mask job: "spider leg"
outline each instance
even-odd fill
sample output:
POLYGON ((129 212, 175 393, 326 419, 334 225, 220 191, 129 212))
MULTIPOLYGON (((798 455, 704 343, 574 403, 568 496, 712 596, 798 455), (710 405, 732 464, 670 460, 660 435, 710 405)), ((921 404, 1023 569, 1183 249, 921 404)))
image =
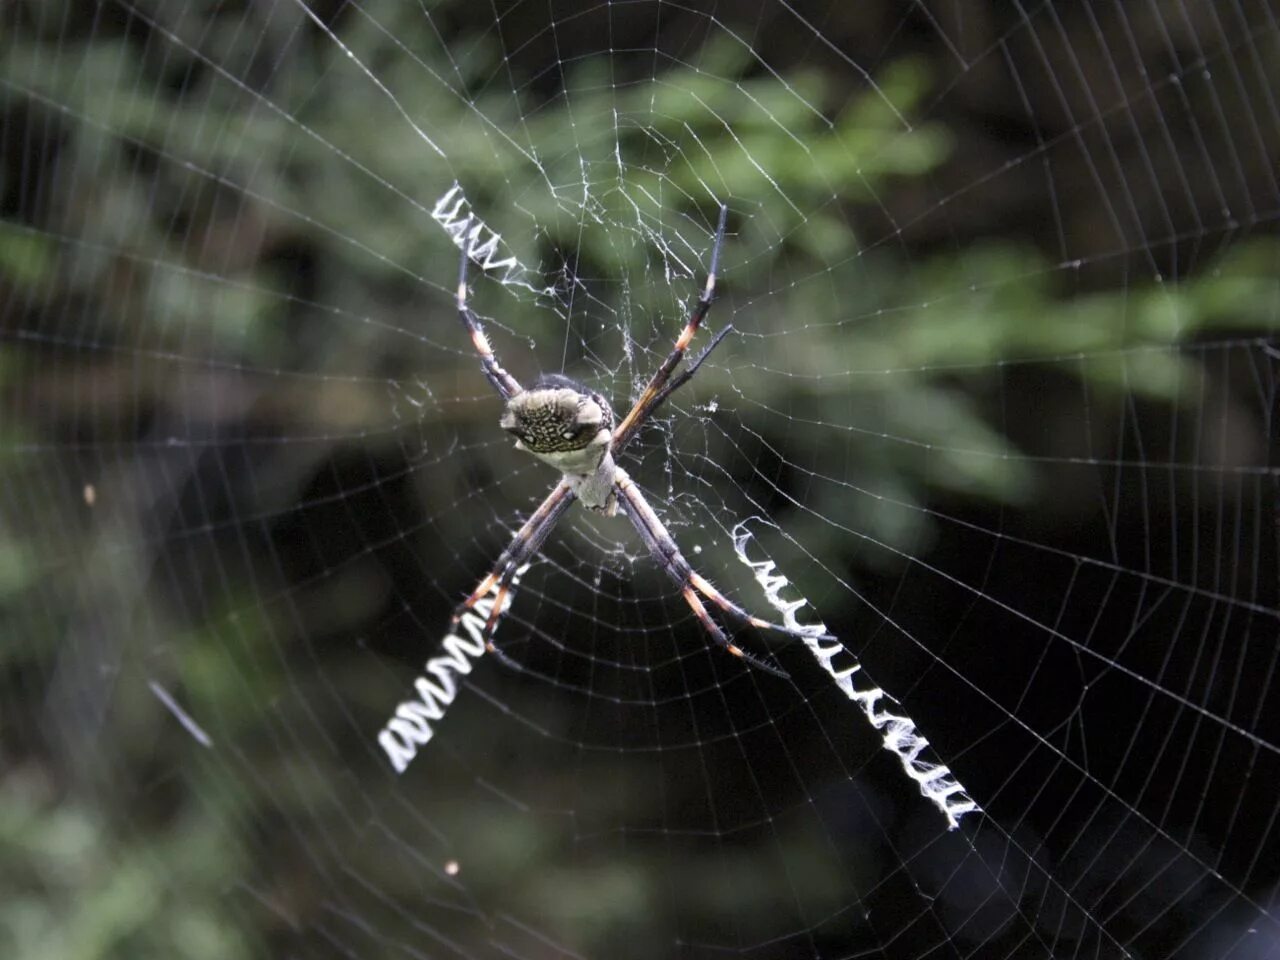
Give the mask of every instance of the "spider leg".
POLYGON ((706 284, 670 354, 652 376, 641 395, 614 432, 613 441, 615 449, 621 449, 647 418, 654 408, 670 391, 663 390, 675 368, 683 357, 690 343, 697 332, 713 301, 719 257, 727 221, 728 207, 722 204, 706 284))
MULTIPOLYGON (((503 612, 505 602, 515 576, 523 563, 508 566, 499 580, 492 609, 486 622, 481 635, 485 643, 486 650, 497 657, 505 666, 521 672, 524 668, 517 663, 494 642, 493 636, 503 612)), ((539 535, 537 543, 527 548, 530 557, 541 544, 553 525, 554 521, 539 535)))
MULTIPOLYGON (((692 378, 707 357, 734 329, 731 323, 718 332, 709 344, 703 348, 686 369, 677 377, 668 382, 658 393, 649 405, 648 416, 651 416, 666 399, 671 394, 692 378)), ((619 450, 615 442, 614 451, 619 450)))
POLYGON ((469 258, 465 244, 462 249, 456 300, 460 319, 468 332, 474 347, 480 356, 483 369, 486 377, 494 388, 505 400, 524 391, 519 382, 500 365, 484 332, 477 317, 467 304, 467 277, 469 258))
POLYGON ((482 632, 486 650, 493 655, 508 668, 519 671, 524 669, 504 651, 493 642, 493 635, 503 611, 503 607, 513 579, 518 568, 511 565, 503 574, 499 582, 492 609, 482 632))
POLYGON ((723 594, 701 575, 693 572, 690 579, 692 587, 719 607, 724 613, 737 622, 761 630, 768 630, 806 639, 831 640, 836 638, 826 633, 819 635, 799 630, 753 616, 723 594))
POLYGON ((731 642, 720 627, 710 616, 701 600, 693 589, 686 586, 682 591, 682 595, 704 628, 716 643, 735 656, 762 670, 784 679, 789 679, 789 674, 784 670, 744 650, 731 642))
POLYGON ((495 600, 480 636, 486 648, 509 666, 518 667, 510 658, 496 648, 491 639, 503 612, 505 600, 517 570, 536 554, 560 518, 576 498, 567 480, 562 480, 543 501, 517 532, 512 541, 499 557, 492 572, 485 576, 475 590, 455 608, 450 622, 455 629, 464 616, 497 585, 495 600))
POLYGON ((699 595, 706 587, 712 591, 707 596, 737 619, 754 626, 765 626, 791 633, 788 629, 752 617, 725 598, 691 568, 666 528, 626 472, 619 467, 614 478, 621 506, 639 533, 653 557, 679 586, 684 599, 713 641, 730 653, 765 671, 789 680, 786 671, 746 651, 734 644, 709 614, 699 595))

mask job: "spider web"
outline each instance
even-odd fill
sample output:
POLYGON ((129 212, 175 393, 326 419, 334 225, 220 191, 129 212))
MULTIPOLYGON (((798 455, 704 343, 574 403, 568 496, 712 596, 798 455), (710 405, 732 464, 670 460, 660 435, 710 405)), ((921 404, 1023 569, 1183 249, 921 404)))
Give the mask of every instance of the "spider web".
POLYGON ((0 381, 5 389, 0 604, 4 620, 1 929, 6 957, 1268 957, 1280 952, 1277 372, 1280 368, 1278 14, 1270 3, 712 3, 486 4, 327 0, 233 3, 14 0, 0 7, 0 381), (499 407, 452 306, 459 247, 470 253, 472 300, 504 365, 523 382, 563 371, 627 408, 667 353, 704 281, 720 203, 731 210, 714 305, 694 350, 731 321, 736 331, 641 433, 622 460, 696 569, 755 615, 828 630, 835 642, 741 631, 735 642, 785 667, 789 681, 753 669, 716 649, 626 521, 572 508, 521 578, 496 638, 519 671, 483 656, 448 618, 557 479, 497 429, 499 407))

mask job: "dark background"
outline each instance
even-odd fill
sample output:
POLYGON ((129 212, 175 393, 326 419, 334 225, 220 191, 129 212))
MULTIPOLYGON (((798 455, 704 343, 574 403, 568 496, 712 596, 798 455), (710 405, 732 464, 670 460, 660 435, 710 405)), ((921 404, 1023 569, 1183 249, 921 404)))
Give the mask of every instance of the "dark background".
POLYGON ((13 957, 273 956, 1266 957, 1277 947, 1277 451, 1277 10, 1269 3, 314 4, 264 3, 8 2, 0 4, 0 506, 0 952, 13 957), (984 811, 951 834, 801 644, 740 637, 790 670, 791 683, 754 673, 714 651, 625 524, 572 512, 529 573, 500 634, 523 674, 484 661, 407 774, 392 775, 375 737, 442 638, 448 618, 555 478, 497 435, 498 409, 452 311, 456 250, 429 213, 454 181, 535 278, 540 294, 473 277, 476 303, 513 374, 564 370, 625 405, 664 355, 705 269, 718 201, 732 209, 713 330, 732 319, 738 332, 625 460, 697 567, 763 616, 764 598, 730 550, 735 522, 756 515, 757 541, 877 683, 896 697, 984 811), (182 702, 211 745, 184 730, 157 691, 182 702))

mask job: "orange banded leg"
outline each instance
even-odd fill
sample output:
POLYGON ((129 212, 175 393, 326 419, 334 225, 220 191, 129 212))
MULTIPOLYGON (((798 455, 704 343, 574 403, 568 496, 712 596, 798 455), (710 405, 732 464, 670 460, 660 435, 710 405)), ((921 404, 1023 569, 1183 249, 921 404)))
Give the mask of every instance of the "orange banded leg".
POLYGON ((688 564, 670 534, 625 471, 619 468, 615 485, 619 495, 619 502, 654 558, 677 584, 685 601, 712 640, 731 654, 765 671, 786 679, 790 676, 782 669, 746 651, 734 644, 710 615, 699 594, 711 590, 710 598, 737 619, 752 625, 792 632, 782 627, 751 617, 718 592, 688 564))
POLYGON ((787 678, 788 674, 776 667, 747 654, 744 650, 732 643, 711 617, 695 591, 687 585, 682 591, 682 595, 704 628, 712 637, 715 642, 732 654, 781 677, 787 678))
POLYGON ((481 358, 482 368, 486 377, 498 393, 506 400, 524 391, 520 383, 499 364, 487 337, 484 333, 478 318, 467 304, 467 275, 469 259, 465 244, 462 251, 456 299, 459 316, 470 337, 473 346, 481 358))
MULTIPOLYGON (((706 284, 671 352, 651 378, 639 398, 614 432, 613 441, 615 449, 621 450, 650 413, 669 393, 664 388, 697 332, 713 301, 719 258, 727 221, 728 207, 722 204, 706 284)), ((724 337, 723 331, 712 346, 724 337)), ((699 357, 700 362, 710 348, 699 357)))
POLYGON ((835 640, 834 636, 827 634, 818 635, 751 615, 744 609, 723 594, 701 575, 693 572, 689 580, 695 589, 716 605, 734 620, 757 629, 778 632, 790 636, 813 640, 835 640))
MULTIPOLYGON (((668 397, 694 376, 707 357, 734 329, 732 324, 726 324, 699 353, 681 374, 670 381, 658 391, 634 429, 638 429, 657 409, 668 397)), ((613 448, 615 454, 626 446, 615 441, 613 448)), ((631 437, 635 435, 633 430, 631 437)))
POLYGON ((694 571, 690 573, 690 582, 694 589, 710 600, 732 617, 757 629, 778 631, 790 634, 795 633, 784 626, 751 615, 726 597, 703 577, 694 571))
POLYGON ((482 635, 487 650, 497 655, 511 666, 515 664, 493 645, 491 638, 499 620, 516 571, 533 557, 562 515, 572 503, 575 496, 567 480, 563 480, 544 500, 518 531, 510 544, 500 556, 493 571, 484 577, 475 590, 455 608, 450 623, 455 630, 462 618, 470 610, 497 585, 495 600, 485 625, 482 635))
POLYGON ((518 568, 512 565, 502 576, 495 597, 493 606, 482 633, 487 651, 495 656, 507 666, 517 670, 523 669, 503 651, 494 644, 492 638, 502 614, 511 583, 518 568))

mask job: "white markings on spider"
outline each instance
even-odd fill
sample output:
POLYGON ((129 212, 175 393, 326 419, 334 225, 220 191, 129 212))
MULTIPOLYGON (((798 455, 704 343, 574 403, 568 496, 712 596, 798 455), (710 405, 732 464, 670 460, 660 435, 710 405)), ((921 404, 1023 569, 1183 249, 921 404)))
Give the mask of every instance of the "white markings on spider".
POLYGON ((771 559, 752 561, 745 550, 752 537, 746 523, 738 523, 732 531, 735 551, 740 561, 751 569, 771 605, 782 614, 784 623, 795 633, 801 636, 821 666, 835 681, 848 698, 858 704, 870 724, 881 733, 884 748, 897 756, 907 776, 917 783, 921 794, 938 808, 947 820, 949 830, 957 829, 962 815, 981 811, 946 765, 921 759, 921 755, 929 745, 928 740, 918 734, 914 723, 909 717, 889 712, 880 706, 882 700, 896 705, 895 700, 878 687, 859 690, 854 686, 853 675, 862 669, 854 656, 818 622, 804 625, 797 620, 796 611, 809 603, 806 599, 784 600, 779 593, 790 584, 771 559), (853 661, 849 666, 837 668, 833 660, 842 653, 853 661))
MULTIPOLYGON (((401 703, 378 736, 378 742, 396 773, 403 773, 420 749, 434 737, 433 724, 443 719, 446 710, 456 697, 458 686, 456 677, 470 674, 472 667, 471 658, 479 659, 486 651, 485 627, 492 612, 498 590, 496 582, 488 595, 480 600, 458 620, 465 637, 455 631, 446 635, 441 645, 445 652, 427 661, 423 673, 415 682, 416 698, 401 703)), ((516 570, 511 582, 512 588, 516 587, 527 566, 516 570)), ((499 617, 511 602, 511 593, 506 591, 499 617)))

